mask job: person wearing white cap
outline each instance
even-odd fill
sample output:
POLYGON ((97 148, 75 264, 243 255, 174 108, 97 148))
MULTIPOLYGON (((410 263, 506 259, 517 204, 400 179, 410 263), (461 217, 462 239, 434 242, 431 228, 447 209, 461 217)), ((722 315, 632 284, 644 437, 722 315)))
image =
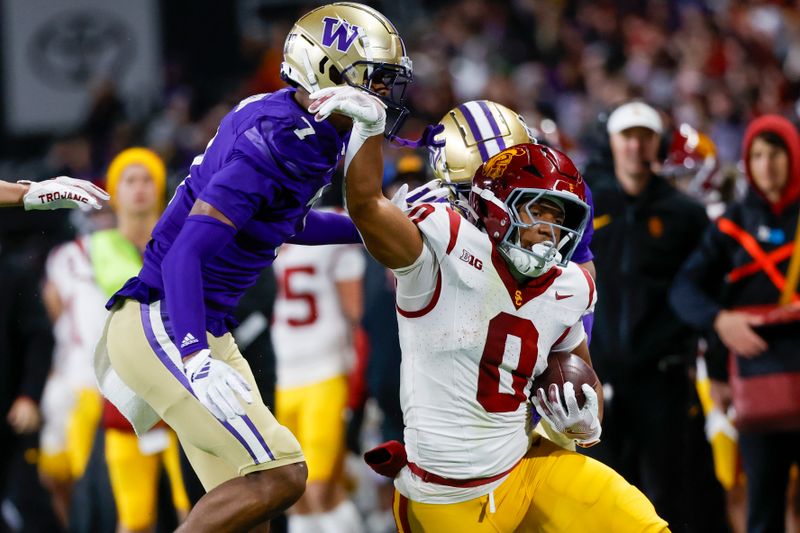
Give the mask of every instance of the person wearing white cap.
POLYGON ((628 195, 637 196, 645 187, 653 171, 652 165, 657 160, 660 137, 663 132, 663 124, 659 113, 652 107, 642 102, 634 101, 622 105, 612 112, 608 119, 607 126, 614 163, 614 170, 620 185, 628 195))
MULTIPOLYGON (((689 456, 686 446, 674 444, 686 441, 687 436, 702 443, 702 433, 691 434, 687 411, 690 396, 687 363, 695 352, 695 338, 668 306, 668 290, 682 263, 698 242, 708 222, 704 209, 656 174, 660 138, 664 128, 659 112, 643 102, 633 101, 622 105, 610 114, 607 124, 613 161, 614 179, 592 180, 595 208, 592 248, 595 255, 597 291, 601 295, 596 308, 591 350, 595 370, 606 388, 603 441, 586 453, 614 468, 649 497, 660 515, 671 524, 688 524, 702 531, 714 529, 691 523, 698 515, 676 495, 690 495, 706 485, 700 468, 688 474, 681 466, 689 456)), ((722 518, 722 497, 719 493, 719 514, 709 509, 702 518, 722 518)))

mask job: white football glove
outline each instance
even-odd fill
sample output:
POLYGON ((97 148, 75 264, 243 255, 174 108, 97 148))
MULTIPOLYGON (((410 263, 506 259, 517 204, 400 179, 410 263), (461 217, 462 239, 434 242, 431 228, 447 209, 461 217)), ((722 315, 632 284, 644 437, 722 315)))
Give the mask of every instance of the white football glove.
POLYGON ((309 95, 313 101, 309 107, 309 112, 315 114, 315 121, 320 122, 326 119, 333 113, 337 113, 350 117, 353 121, 353 127, 345 155, 344 169, 346 174, 350 163, 367 138, 384 134, 386 119, 385 104, 378 98, 360 89, 345 85, 325 88, 314 92, 309 95))
POLYGON ((107 200, 111 197, 107 192, 88 181, 64 176, 60 176, 52 179, 40 182, 33 182, 26 180, 21 180, 17 182, 29 186, 28 192, 23 196, 23 203, 25 210, 50 210, 64 208, 79 208, 83 210, 101 209, 100 200, 107 200))
POLYGON ((245 410, 241 403, 236 396, 237 392, 249 405, 253 401, 250 392, 250 386, 240 373, 224 362, 213 358, 209 349, 202 349, 193 358, 184 363, 184 371, 195 394, 204 406, 210 410, 215 417, 222 421, 245 415, 245 410))
POLYGON ((360 89, 346 85, 325 88, 311 93, 310 97, 313 101, 309 108, 309 112, 315 114, 315 120, 320 122, 326 119, 333 113, 338 113, 350 117, 353 121, 353 129, 368 137, 384 133, 386 120, 385 105, 380 99, 360 89))
POLYGON ((435 179, 408 192, 408 184, 403 184, 396 192, 393 196, 390 201, 402 211, 406 211, 416 205, 424 203, 430 203, 447 202, 451 195, 451 190, 441 185, 441 180, 435 179))
POLYGON ((558 386, 554 384, 550 385, 548 398, 543 388, 539 388, 536 392, 536 396, 531 400, 541 417, 556 431, 573 440, 580 446, 589 447, 598 443, 601 435, 601 426, 598 413, 598 401, 597 394, 589 384, 583 384, 581 388, 586 398, 583 408, 578 407, 573 384, 566 381, 563 386, 565 403, 567 407, 566 412, 561 402, 558 386))

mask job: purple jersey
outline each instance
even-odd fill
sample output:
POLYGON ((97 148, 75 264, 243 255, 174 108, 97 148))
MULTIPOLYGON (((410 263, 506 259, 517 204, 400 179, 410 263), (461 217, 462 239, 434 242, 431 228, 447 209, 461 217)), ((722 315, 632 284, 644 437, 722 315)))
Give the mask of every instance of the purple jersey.
POLYGON ((590 215, 581 240, 577 246, 571 258, 571 261, 580 264, 592 261, 594 256, 589 247, 594 230, 593 225, 593 220, 594 210, 592 194, 587 183, 585 184, 586 202, 590 209, 590 215))
POLYGON ((132 298, 147 303, 164 298, 161 264, 197 199, 207 202, 227 217, 237 229, 235 237, 220 253, 202 264, 203 297, 206 309, 206 329, 217 337, 234 325, 231 314, 243 292, 255 282, 261 271, 273 261, 276 248, 303 228, 304 218, 324 187, 329 185, 345 146, 347 135, 338 132, 327 122, 315 122, 313 116, 295 102, 294 89, 288 88, 269 94, 253 96, 244 100, 224 118, 204 154, 193 160, 189 175, 180 186, 155 228, 144 255, 144 265, 137 278, 132 279, 109 301, 109 306, 120 297, 132 298))

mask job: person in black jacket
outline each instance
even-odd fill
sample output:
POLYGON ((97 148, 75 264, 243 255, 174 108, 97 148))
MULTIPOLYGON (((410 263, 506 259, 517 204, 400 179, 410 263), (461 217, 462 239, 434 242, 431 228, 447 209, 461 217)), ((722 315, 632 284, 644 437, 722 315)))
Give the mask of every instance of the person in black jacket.
MULTIPOLYGON (((709 345, 723 348, 707 355, 712 401, 725 413, 732 401, 727 368, 730 351, 742 377, 766 376, 777 372, 800 372, 800 327, 799 323, 767 324, 762 315, 745 312, 741 307, 776 304, 783 287, 794 242, 800 208, 800 138, 796 129, 789 121, 779 116, 767 115, 754 120, 747 128, 743 145, 743 158, 750 187, 744 199, 729 206, 725 213, 706 233, 701 244, 686 262, 676 280, 670 296, 671 305, 682 319, 696 328, 710 334, 709 345)), ((748 532, 783 531, 788 475, 792 463, 800 463, 800 423, 797 427, 764 428, 760 431, 740 427, 739 445, 747 480, 748 506, 748 532)), ((800 302, 795 288, 792 302, 800 302)))
POLYGON ((613 157, 615 179, 598 181, 593 187, 595 206, 593 249, 597 271, 598 301, 591 350, 594 367, 606 390, 602 442, 586 453, 615 469, 644 492, 675 532, 689 529, 689 508, 682 500, 687 483, 684 466, 688 454, 682 441, 687 434, 691 383, 688 377, 687 362, 695 353, 695 340, 690 329, 679 320, 667 304, 668 290, 683 261, 695 247, 708 221, 703 207, 678 191, 653 172, 663 127, 658 111, 641 102, 631 102, 621 106, 610 115, 607 125, 613 157))
MULTIPOLYGON (((21 451, 19 447, 21 435, 33 433, 38 429, 40 422, 39 403, 49 369, 54 342, 49 321, 42 305, 38 289, 37 272, 18 257, 5 253, 0 253, 0 309, 0 415, 0 500, 7 489, 9 467, 21 451)), ((0 531, 4 527, 0 518, 0 531)))

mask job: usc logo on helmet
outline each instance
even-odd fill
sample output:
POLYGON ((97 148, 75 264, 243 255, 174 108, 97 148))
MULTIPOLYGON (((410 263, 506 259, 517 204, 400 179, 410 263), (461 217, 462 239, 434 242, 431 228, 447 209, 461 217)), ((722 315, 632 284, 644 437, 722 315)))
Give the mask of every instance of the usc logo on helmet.
POLYGON ((526 151, 522 148, 512 147, 499 153, 491 158, 485 163, 484 170, 484 175, 491 179, 496 179, 502 176, 505 170, 509 165, 515 156, 519 156, 526 155, 526 151))

